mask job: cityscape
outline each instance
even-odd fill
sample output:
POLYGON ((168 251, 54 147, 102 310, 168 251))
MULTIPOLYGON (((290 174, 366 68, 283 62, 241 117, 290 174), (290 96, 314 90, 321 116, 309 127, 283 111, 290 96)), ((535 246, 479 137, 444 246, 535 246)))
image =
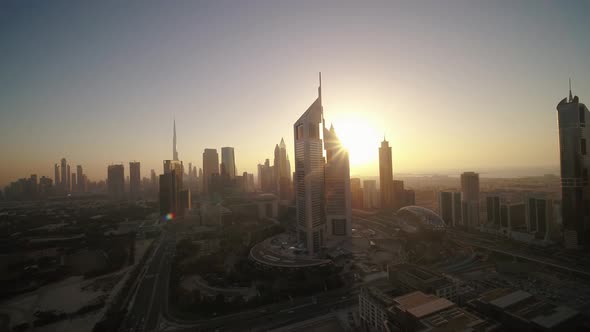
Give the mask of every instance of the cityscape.
MULTIPOLYGON (((359 108, 348 114, 340 99, 359 98, 376 84, 348 78, 347 72, 296 48, 311 42, 294 39, 287 58, 308 57, 314 65, 293 67, 296 83, 284 72, 265 85, 272 110, 248 109, 258 90, 250 67, 239 59, 257 55, 262 77, 271 77, 266 51, 239 43, 227 49, 218 45, 220 36, 250 36, 244 31, 257 31, 248 42, 278 45, 298 29, 291 23, 309 23, 322 36, 335 38, 319 43, 335 50, 339 38, 358 38, 357 43, 389 31, 378 27, 396 16, 399 26, 417 27, 418 21, 402 20, 408 13, 427 12, 457 18, 459 23, 440 22, 429 32, 411 32, 427 41, 439 29, 463 29, 463 17, 437 5, 321 3, 308 21, 310 4, 186 4, 170 1, 173 10, 146 4, 115 8, 109 5, 71 6, 72 14, 62 13, 69 6, 58 1, 54 5, 5 3, 8 32, 1 33, 15 50, 0 58, 0 68, 16 80, 0 98, 3 127, 3 155, 8 156, 0 175, 0 331, 74 332, 305 331, 590 331, 590 156, 587 151, 590 87, 587 78, 587 41, 569 63, 559 92, 540 81, 535 87, 556 96, 530 113, 520 103, 511 111, 515 117, 498 128, 490 117, 502 117, 463 100, 474 117, 429 107, 417 100, 400 104, 371 126, 369 111, 359 108), (197 95, 228 105, 245 105, 229 111, 219 108, 183 110, 183 90, 171 82, 186 69, 184 61, 174 73, 154 77, 162 91, 142 94, 142 101, 72 95, 86 83, 76 76, 80 63, 98 68, 95 74, 118 77, 94 89, 126 94, 153 78, 137 77, 137 86, 126 86, 126 68, 151 52, 168 65, 165 55, 189 40, 170 39, 170 33, 206 35, 202 46, 229 51, 239 72, 218 72, 216 56, 207 58, 211 66, 197 95), (36 79, 26 94, 20 90, 31 71, 54 65, 53 48, 81 52, 86 58, 71 61, 64 73, 46 86, 36 79), (26 108, 38 103, 47 109, 68 107, 67 98, 87 100, 88 108, 63 118, 26 126, 22 123, 47 116, 26 108), (120 67, 107 68, 83 49, 94 41, 102 43, 92 51, 102 53, 105 45, 134 59, 120 67), (19 49, 43 44, 48 32, 55 39, 46 58, 19 49), (140 108, 161 99, 174 100, 167 109, 148 110, 140 108), (92 109, 119 102, 123 110, 95 114, 92 109), (527 152, 529 136, 537 135, 538 153, 527 152), (102 117, 129 125, 122 131, 101 121, 102 117), (154 33, 141 42, 132 37, 144 28, 154 33), (71 91, 47 98, 45 94, 58 91, 57 85, 71 91), (51 137, 42 136, 51 125, 59 127, 51 137), (115 12, 139 14, 128 21, 115 12), (356 84, 351 90, 337 91, 342 84, 356 84), (338 24, 343 31, 334 32, 329 24, 338 24), (476 121, 481 128, 469 128, 469 121, 476 121), (443 128, 449 120, 458 127, 443 128), (222 20, 227 30, 217 31, 222 20), (261 27, 268 35, 258 37, 261 27)), ((454 5, 482 18, 480 29, 499 37, 506 23, 518 35, 556 8, 547 4, 528 16, 523 14, 535 4, 454 5)), ((585 43, 577 34, 590 24, 582 14, 589 4, 572 1, 555 20, 569 19, 572 40, 585 43)), ((480 95, 482 104, 495 103, 491 97, 481 97, 495 80, 461 87, 466 100, 480 95)), ((435 100, 456 85, 451 79, 440 91, 418 91, 416 97, 435 100)), ((427 56, 442 68, 454 61, 471 61, 446 58, 444 50, 427 56)), ((534 72, 526 80, 556 81, 555 77, 534 72)), ((533 34, 560 29, 533 25, 533 34)), ((369 53, 386 52, 379 41, 369 53)), ((410 41, 397 47, 418 47, 410 41)), ((534 50, 519 50, 532 57, 534 50)))

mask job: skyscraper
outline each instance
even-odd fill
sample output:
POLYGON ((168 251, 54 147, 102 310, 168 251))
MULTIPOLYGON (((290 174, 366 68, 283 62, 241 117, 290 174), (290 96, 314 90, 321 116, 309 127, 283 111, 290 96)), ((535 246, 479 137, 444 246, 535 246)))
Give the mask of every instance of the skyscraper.
POLYGON ((486 197, 486 208, 487 222, 488 226, 494 226, 499 227, 501 224, 501 201, 500 196, 494 195, 490 195, 486 197))
POLYGON ((590 127, 586 126, 586 118, 590 119, 589 109, 583 104, 579 102, 578 96, 572 97, 570 80, 569 97, 561 100, 557 106, 558 116, 561 176, 562 198, 562 210, 564 234, 564 243, 566 247, 571 248, 590 243, 590 185, 588 177, 590 166, 590 159, 588 155, 588 142, 590 142, 590 127))
POLYGON ((66 175, 67 175, 66 180, 66 193, 72 192, 71 191, 72 188, 71 183, 71 171, 69 163, 67 166, 67 170, 66 175))
POLYGON ((441 216, 445 222, 447 226, 457 226, 461 225, 461 216, 462 212, 461 205, 461 192, 444 191, 440 191, 439 194, 439 212, 441 216))
POLYGON ((280 144, 275 145, 274 158, 274 178, 276 189, 276 191, 281 199, 284 200, 290 199, 291 195, 291 177, 290 166, 289 162, 285 143, 282 137, 280 144))
POLYGON ((352 208, 357 209, 362 209, 363 207, 363 194, 361 184, 361 179, 359 178, 351 178, 350 180, 351 192, 352 208))
POLYGON ((203 153, 203 193, 209 193, 209 188, 211 183, 211 179, 214 174, 219 175, 219 157, 216 149, 206 148, 203 153))
POLYGON ((227 175, 230 179, 234 179, 236 175, 235 156, 233 147, 221 147, 221 154, 222 157, 221 162, 221 169, 222 175, 227 175))
POLYGON ((137 198, 140 192, 141 177, 140 174, 140 162, 130 162, 129 165, 130 180, 129 184, 129 188, 130 196, 134 198, 137 198))
POLYGON ((316 255, 324 244, 324 234, 326 230, 324 189, 324 167, 323 144, 321 137, 320 127, 323 123, 323 112, 321 94, 321 75, 317 98, 306 111, 294 124, 295 158, 295 185, 297 232, 298 241, 306 247, 308 255, 316 255))
POLYGON ((376 180, 363 180, 363 207, 366 209, 375 209, 379 207, 377 185, 376 180))
POLYGON ((276 188, 274 180, 274 167, 270 166, 270 162, 267 157, 264 164, 258 164, 258 178, 259 184, 261 191, 266 192, 275 192, 276 188))
POLYGON ((150 177, 151 189, 152 193, 155 193, 158 189, 158 178, 154 169, 151 169, 150 173, 150 177))
POLYGON ((328 131, 324 126, 324 143, 326 155, 325 176, 326 221, 329 239, 339 239, 343 237, 350 237, 352 230, 352 216, 349 157, 348 152, 342 145, 336 134, 333 125, 328 131))
POLYGON ((59 188, 60 186, 60 171, 58 163, 54 164, 54 183, 55 187, 59 188))
POLYGON ((392 156, 392 149, 389 145, 389 142, 385 140, 385 136, 384 139, 381 143, 381 147, 379 149, 379 169, 380 183, 381 209, 389 209, 393 208, 393 179, 392 156))
POLYGON ((174 118, 173 129, 173 159, 174 161, 178 161, 179 160, 178 156, 177 147, 176 128, 175 123, 175 119, 174 118))
POLYGON ((124 186, 125 184, 124 167, 122 164, 117 164, 108 166, 107 183, 108 193, 111 198, 120 199, 124 197, 124 186))
POLYGON ((465 172, 461 174, 462 213, 464 225, 468 227, 480 227, 479 218, 479 174, 472 172, 465 172))
POLYGON ((61 172, 60 183, 60 191, 63 193, 67 193, 67 180, 69 172, 68 173, 67 166, 67 162, 65 158, 61 158, 61 164, 60 168, 61 172))
POLYGON ((77 178, 77 191, 81 193, 84 192, 85 192, 85 184, 83 178, 83 169, 81 165, 77 165, 77 172, 76 170, 77 178))
MULTIPOLYGON (((170 160, 163 160, 163 170, 164 174, 160 175, 159 180, 159 193, 160 209, 161 215, 165 215, 169 213, 180 216, 184 214, 184 207, 181 203, 180 193, 182 189, 183 177, 183 165, 180 161, 170 160)), ((188 198, 190 201, 190 193, 188 198)))

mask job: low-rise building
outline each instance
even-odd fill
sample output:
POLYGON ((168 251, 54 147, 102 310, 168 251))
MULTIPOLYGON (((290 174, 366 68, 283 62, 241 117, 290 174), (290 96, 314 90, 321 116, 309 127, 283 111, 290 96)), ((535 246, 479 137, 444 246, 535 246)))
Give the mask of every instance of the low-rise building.
POLYGON ((535 297, 530 293, 520 290, 516 290, 505 288, 497 288, 484 293, 477 298, 470 301, 468 305, 482 314, 499 322, 505 330, 516 331, 576 331, 581 329, 583 323, 582 318, 579 312, 573 309, 563 306, 558 306, 535 297))
POLYGON ((441 274, 432 270, 411 264, 388 265, 388 277, 393 285, 405 291, 421 291, 428 294, 433 294, 437 296, 445 298, 450 301, 457 302, 457 287, 456 283, 448 279, 441 274))

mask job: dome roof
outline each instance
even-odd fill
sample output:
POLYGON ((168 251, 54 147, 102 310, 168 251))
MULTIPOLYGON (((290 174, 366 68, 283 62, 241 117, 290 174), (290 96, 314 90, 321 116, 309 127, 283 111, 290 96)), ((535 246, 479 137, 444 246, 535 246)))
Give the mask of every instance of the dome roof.
POLYGON ((441 217, 433 211, 423 207, 415 206, 409 206, 398 209, 397 216, 406 222, 408 226, 413 225, 426 230, 433 231, 444 231, 445 227, 445 223, 441 217))

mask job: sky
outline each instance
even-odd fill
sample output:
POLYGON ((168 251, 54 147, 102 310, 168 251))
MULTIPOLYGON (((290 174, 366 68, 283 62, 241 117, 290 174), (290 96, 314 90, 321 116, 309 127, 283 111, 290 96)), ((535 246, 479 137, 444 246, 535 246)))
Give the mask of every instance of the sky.
POLYGON ((378 175, 378 148, 384 134, 393 148, 394 173, 440 173, 470 170, 485 172, 491 169, 559 169, 556 104, 568 94, 568 77, 572 79, 573 93, 588 104, 590 100, 590 26, 588 1, 355 1, 4 1, 0 2, 0 166, 0 186, 33 173, 53 177, 53 164, 65 157, 72 166, 81 164, 91 180, 105 179, 108 164, 122 162, 141 161, 142 176, 149 176, 150 168, 162 172, 162 160, 172 158, 172 121, 176 118, 179 159, 201 166, 203 148, 235 147, 237 171, 256 172, 256 165, 273 156, 274 146, 284 138, 293 162, 293 124, 317 96, 318 72, 322 71, 322 96, 326 123, 331 123, 350 150, 352 175, 378 175))

